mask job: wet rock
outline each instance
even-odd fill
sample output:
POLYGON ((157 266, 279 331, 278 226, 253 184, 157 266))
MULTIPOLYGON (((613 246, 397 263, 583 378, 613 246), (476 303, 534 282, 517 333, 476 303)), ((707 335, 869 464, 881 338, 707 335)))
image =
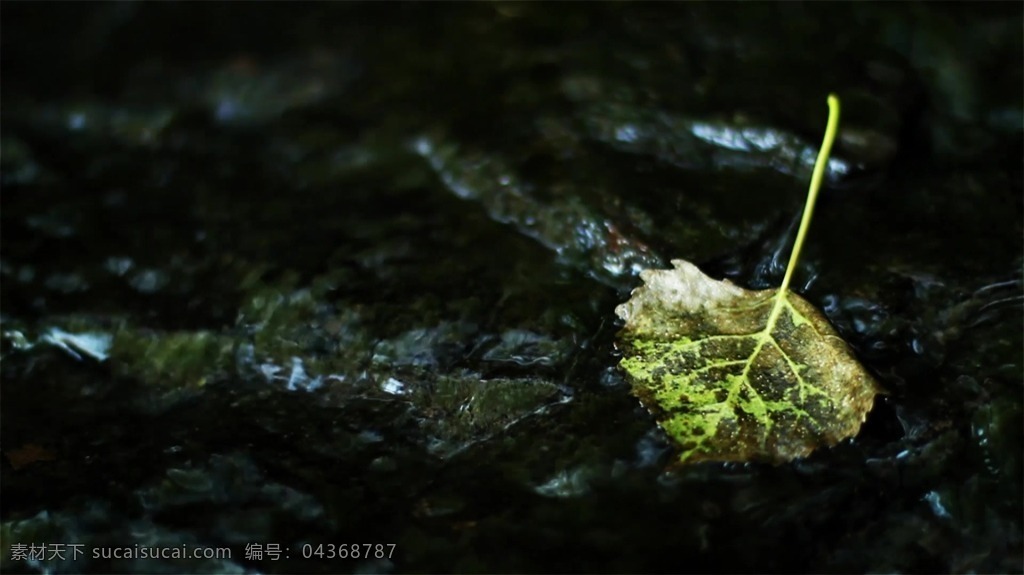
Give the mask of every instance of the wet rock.
POLYGON ((5 452, 35 445, 46 458, 17 468, 1 458, 3 572, 810 571, 1019 572, 1021 404, 1021 92, 1020 5, 751 5, 748 12, 712 4, 529 5, 323 4, 307 10, 159 4, 80 6, 59 11, 17 3, 5 7, 0 230, 0 344, 5 452), (829 90, 844 98, 842 131, 794 287, 825 314, 887 390, 857 438, 790 466, 702 466, 667 474, 672 451, 615 371, 613 307, 626 299, 639 271, 679 256, 747 288, 777 286, 799 212, 829 90), (231 560, 12 562, 10 546, 33 542, 231 546, 231 560), (396 543, 394 556, 347 562, 298 558, 304 545, 365 541, 396 543), (290 545, 291 559, 245 556, 247 543, 290 545))

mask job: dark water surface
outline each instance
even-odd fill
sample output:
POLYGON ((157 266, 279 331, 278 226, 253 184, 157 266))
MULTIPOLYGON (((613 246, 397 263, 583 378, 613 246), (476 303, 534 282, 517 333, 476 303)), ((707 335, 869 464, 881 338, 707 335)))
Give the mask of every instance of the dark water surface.
POLYGON ((1022 572, 1022 383, 1023 379, 1022 4, 491 4, 4 3, 2 23, 2 253, 0 259, 2 342, 2 571, 70 573, 415 572, 1022 572), (842 130, 794 287, 823 311, 886 389, 857 438, 790 464, 703 464, 668 472, 674 451, 616 370, 614 309, 638 283, 638 271, 685 257, 711 275, 757 289, 780 284, 832 90, 844 99, 842 130), (143 552, 226 548, 221 558, 141 558, 143 552))

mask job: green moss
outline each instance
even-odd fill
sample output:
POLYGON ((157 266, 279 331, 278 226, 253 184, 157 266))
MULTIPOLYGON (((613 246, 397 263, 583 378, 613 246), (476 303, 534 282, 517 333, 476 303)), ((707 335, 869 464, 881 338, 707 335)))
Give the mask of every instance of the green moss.
POLYGON ((233 341, 229 338, 206 331, 165 333, 156 333, 124 328, 116 332, 111 351, 111 360, 116 371, 121 374, 136 378, 146 384, 172 388, 200 388, 213 378, 223 375, 232 368, 233 341))

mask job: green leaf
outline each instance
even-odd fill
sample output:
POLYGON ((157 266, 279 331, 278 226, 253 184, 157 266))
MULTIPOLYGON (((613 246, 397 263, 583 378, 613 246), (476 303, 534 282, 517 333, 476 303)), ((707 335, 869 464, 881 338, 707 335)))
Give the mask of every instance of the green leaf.
POLYGON ((645 284, 633 291, 630 300, 615 309, 625 323, 617 342, 624 355, 620 363, 641 403, 654 414, 659 424, 679 446, 681 462, 766 460, 778 463, 807 455, 820 446, 831 446, 857 433, 881 388, 857 361, 851 350, 817 309, 788 288, 809 222, 838 120, 838 100, 830 95, 830 117, 801 224, 782 286, 775 290, 752 291, 708 277, 689 261, 673 260, 673 270, 644 270, 640 275, 645 284))

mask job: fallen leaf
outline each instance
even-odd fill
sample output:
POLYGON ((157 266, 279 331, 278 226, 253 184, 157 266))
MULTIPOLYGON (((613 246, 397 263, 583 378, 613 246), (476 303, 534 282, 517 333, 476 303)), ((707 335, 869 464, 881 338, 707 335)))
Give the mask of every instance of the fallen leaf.
POLYGON ((625 323, 617 344, 624 354, 620 364, 642 404, 655 415, 657 422, 680 447, 680 462, 765 460, 777 463, 808 455, 819 446, 830 446, 857 434, 881 389, 827 320, 812 304, 787 290, 809 223, 838 120, 838 100, 830 95, 829 125, 816 165, 801 225, 781 288, 754 292, 704 275, 693 263, 673 259, 673 270, 645 270, 639 275, 646 284, 634 290, 629 301, 615 309, 625 323))
POLYGON ((681 448, 681 462, 766 460, 780 462, 805 456, 819 446, 832 445, 857 433, 879 389, 871 375, 857 362, 850 349, 819 311, 800 296, 779 290, 750 291, 706 276, 695 266, 683 260, 673 260, 674 269, 641 271, 645 285, 635 290, 628 302, 617 307, 616 312, 626 322, 618 342, 624 353, 621 363, 636 395, 681 448), (781 301, 781 312, 773 322, 770 317, 777 299, 781 301))
POLYGON ((36 444, 28 443, 19 448, 4 452, 13 469, 18 470, 31 464, 42 461, 51 461, 55 460, 55 454, 36 444))

